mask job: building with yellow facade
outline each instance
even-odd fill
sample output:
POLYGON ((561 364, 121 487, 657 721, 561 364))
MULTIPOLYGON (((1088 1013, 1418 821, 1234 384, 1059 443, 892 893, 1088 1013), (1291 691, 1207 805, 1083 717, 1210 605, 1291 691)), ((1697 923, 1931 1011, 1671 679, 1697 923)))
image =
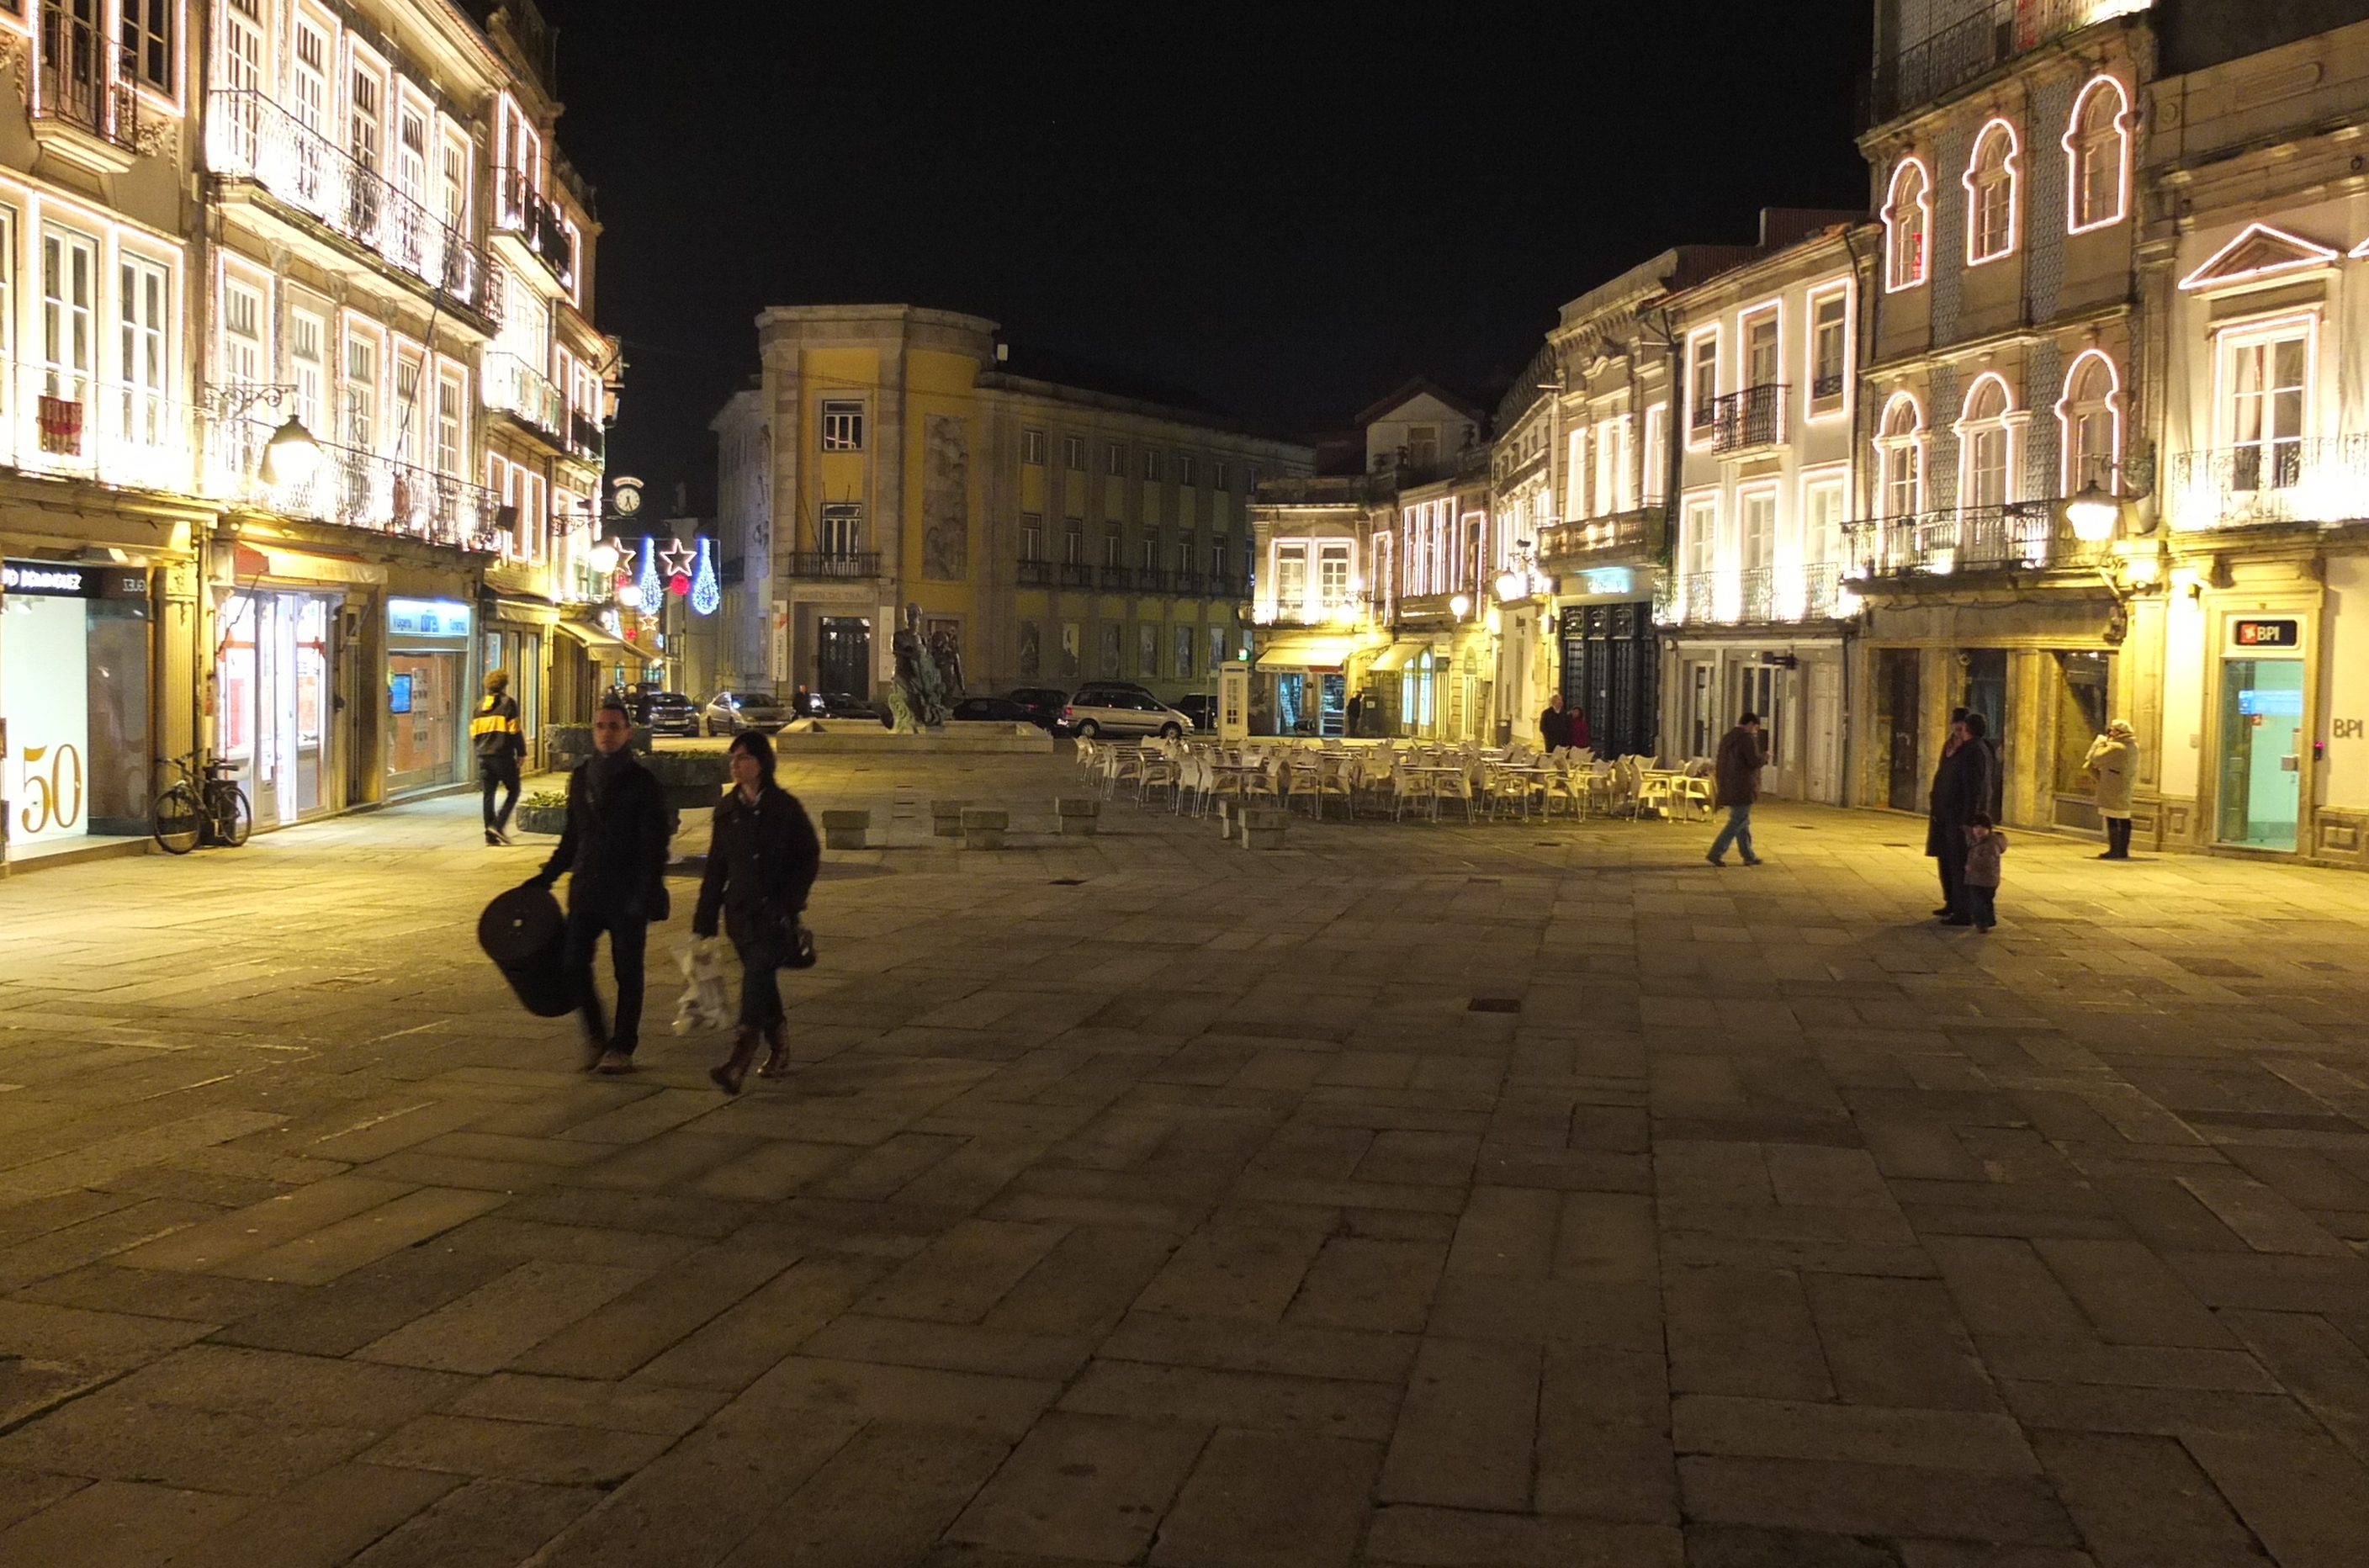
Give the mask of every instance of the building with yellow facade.
MULTIPOLYGON (((1015 372, 991 320, 893 304, 776 307, 757 319, 763 376, 758 403, 737 402, 718 421, 718 435, 738 451, 757 430, 766 464, 762 486, 727 475, 733 494, 764 495, 768 596, 739 594, 743 617, 768 616, 768 679, 777 687, 872 696, 893 672, 892 633, 909 612, 928 642, 956 654, 968 692, 1124 678, 1168 698, 1212 687, 1216 665, 1246 653, 1251 490, 1263 475, 1307 471, 1312 453, 1204 410, 1015 372)), ((746 627, 724 636, 724 647, 746 647, 753 640, 746 627)), ((744 584, 761 579, 744 563, 744 584)))

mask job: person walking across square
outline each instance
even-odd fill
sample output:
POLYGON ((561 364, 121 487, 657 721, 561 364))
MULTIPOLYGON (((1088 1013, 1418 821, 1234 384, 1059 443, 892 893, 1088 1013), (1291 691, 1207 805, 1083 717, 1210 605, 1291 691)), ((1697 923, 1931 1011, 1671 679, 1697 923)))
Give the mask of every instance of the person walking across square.
POLYGON ((1989 932, 1996 922, 1996 896, 2001 882, 2001 860, 2008 848, 2006 834, 1998 831, 1987 813, 1976 813, 1964 830, 1967 845, 1963 887, 1969 919, 1978 932, 1989 932))
POLYGON ((668 918, 671 902, 663 880, 672 822, 662 787, 629 750, 632 724, 623 701, 610 699, 597 709, 592 727, 595 753, 570 772, 565 830, 550 858, 529 884, 549 889, 563 873, 570 874, 565 960, 577 991, 586 1039, 585 1069, 611 1074, 632 1071, 643 1002, 645 955, 648 925, 668 918), (598 940, 608 933, 617 993, 613 1032, 605 1023, 592 969, 598 940))
POLYGON ((1758 778, 1768 758, 1757 714, 1746 711, 1720 742, 1713 767, 1715 791, 1714 808, 1726 808, 1729 817, 1711 844, 1706 858, 1714 867, 1724 864, 1723 856, 1731 842, 1739 850, 1743 864, 1748 866, 1761 864, 1753 848, 1750 829, 1750 811, 1757 799, 1758 778))
POLYGON ((506 670, 497 668, 485 677, 486 692, 471 721, 471 743, 483 792, 483 821, 486 842, 489 845, 508 844, 507 829, 519 796, 521 785, 520 761, 525 750, 517 700, 509 694, 510 678, 506 670), (498 812, 495 804, 498 788, 505 792, 498 812))
POLYGON ((803 805, 775 782, 776 758, 769 739, 758 731, 743 731, 729 747, 729 765, 735 786, 715 807, 709 854, 692 924, 696 936, 714 937, 720 920, 741 961, 742 985, 737 1032, 729 1059, 708 1075, 727 1094, 738 1094, 761 1041, 771 1047, 761 1074, 771 1079, 787 1075, 790 1051, 776 971, 795 956, 802 912, 819 870, 821 845, 803 805))
POLYGON ((1542 751, 1551 753, 1572 746, 1572 728, 1570 715, 1564 707, 1562 692, 1551 693, 1547 705, 1538 719, 1542 751))

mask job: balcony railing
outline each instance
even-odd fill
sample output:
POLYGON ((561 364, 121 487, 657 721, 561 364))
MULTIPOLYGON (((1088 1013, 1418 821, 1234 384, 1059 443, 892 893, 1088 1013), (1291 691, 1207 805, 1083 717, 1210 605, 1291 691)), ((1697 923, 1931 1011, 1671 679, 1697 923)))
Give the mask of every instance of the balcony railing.
POLYGON ((1831 617, 1842 612, 1842 565, 1832 561, 1721 570, 1681 577, 1658 619, 1689 624, 1787 624, 1831 617))
POLYGON ((127 83, 97 81, 92 73, 97 62, 85 61, 80 71, 63 69, 55 63, 44 63, 39 71, 38 101, 29 106, 36 123, 46 120, 70 125, 126 153, 137 153, 140 135, 137 92, 127 83))
POLYGON ((2182 530, 2344 521, 2369 517, 2369 434, 2281 441, 2176 453, 2171 460, 2166 498, 2171 526, 2182 530))
POLYGON ((564 287, 573 289, 576 270, 574 243, 557 208, 539 192, 532 177, 521 171, 503 168, 496 173, 495 228, 515 234, 564 287))
POLYGON ((323 441, 315 471, 303 485, 268 485, 259 475, 264 449, 278 425, 268 418, 220 417, 208 421, 209 489, 225 498, 279 514, 474 550, 496 550, 504 523, 502 503, 494 491, 394 458, 323 441))
POLYGON ((605 446, 605 430, 599 420, 582 412, 571 411, 568 425, 568 445, 573 452, 598 464, 602 458, 605 446))
POLYGON ((1719 398, 1714 402, 1711 443, 1713 451, 1727 452, 1779 442, 1784 438, 1783 408, 1788 389, 1782 383, 1757 385, 1719 398))
POLYGON ((818 579, 872 579, 879 576, 879 555, 877 552, 792 552, 785 559, 784 576, 794 578, 818 579))
POLYGON ((1849 568, 1855 578, 1875 580, 2000 572, 2019 573, 2096 567, 2111 558, 2111 544, 2079 541, 2060 516, 2057 501, 2037 500, 1884 519, 1846 526, 1849 568))
POLYGON ((1965 6, 1964 15, 1890 54, 1861 85, 1860 128, 1881 124, 1938 98, 2020 53, 2096 19, 2146 7, 2149 0, 1974 0, 1965 6))
POLYGON ((484 355, 483 396, 486 406, 512 415, 557 447, 566 448, 570 425, 563 396, 551 382, 517 355, 491 349, 484 355))
POLYGON ((254 179, 278 200, 453 300, 482 313, 486 308, 484 253, 414 198, 256 89, 221 89, 211 94, 207 153, 210 167, 220 175, 254 179))
POLYGON ((1549 524, 1538 534, 1538 555, 1549 570, 1583 569, 1591 565, 1620 564, 1652 555, 1659 551, 1665 512, 1657 506, 1595 518, 1549 524))
POLYGON ((1059 563, 1024 558, 1016 564, 1015 583, 1022 587, 1057 587, 1186 597, 1240 598, 1244 590, 1239 579, 1227 575, 1155 567, 1094 567, 1078 563, 1059 563))

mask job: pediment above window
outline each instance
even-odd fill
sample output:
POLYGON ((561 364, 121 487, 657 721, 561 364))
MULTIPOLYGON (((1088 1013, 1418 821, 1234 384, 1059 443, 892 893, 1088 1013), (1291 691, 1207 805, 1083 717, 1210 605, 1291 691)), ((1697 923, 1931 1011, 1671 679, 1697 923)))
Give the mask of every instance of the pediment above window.
POLYGON ((2281 278, 2306 269, 2329 267, 2339 259, 2338 250, 2260 223, 2252 223, 2178 285, 2183 291, 2212 292, 2249 285, 2267 278, 2281 278))

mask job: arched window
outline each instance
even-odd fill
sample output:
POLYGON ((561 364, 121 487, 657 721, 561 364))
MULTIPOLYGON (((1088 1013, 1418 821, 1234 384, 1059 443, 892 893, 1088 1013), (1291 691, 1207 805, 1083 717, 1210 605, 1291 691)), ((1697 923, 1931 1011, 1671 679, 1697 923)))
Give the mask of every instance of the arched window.
POLYGON ((2008 499, 2011 458, 2010 398, 2005 382, 1995 373, 1983 375, 1968 392, 1958 428, 1961 464, 1959 497, 1961 509, 2002 507, 2008 499))
POLYGON ((2119 81, 2109 74, 2093 78, 2077 97, 2064 143, 2068 156, 2068 229, 2076 233, 2113 223, 2125 216, 2129 146, 2127 97, 2119 81))
POLYGON ((1894 395, 1883 412, 1877 441, 1881 515, 1887 518, 1909 518, 1923 510, 1923 479, 1924 434, 1922 412, 1914 396, 1905 392, 1894 395))
POLYGON ((2061 476, 2064 495, 2072 497, 2092 484, 2111 495, 2118 492, 2122 412, 2117 372, 2104 353, 2091 349, 2077 358, 2068 373, 2057 412, 2062 432, 2063 468, 2061 476))
POLYGON ((2008 255, 2016 246, 2017 170, 2018 143, 2013 128, 2004 120, 1993 120, 1979 133, 1963 180, 1968 192, 1967 252, 1969 265, 1978 265, 2008 255))
POLYGON ((1886 291, 1896 292, 1924 283, 1928 270, 1928 239, 1930 212, 1930 185, 1923 164, 1913 156, 1896 166, 1882 217, 1886 232, 1886 291))

